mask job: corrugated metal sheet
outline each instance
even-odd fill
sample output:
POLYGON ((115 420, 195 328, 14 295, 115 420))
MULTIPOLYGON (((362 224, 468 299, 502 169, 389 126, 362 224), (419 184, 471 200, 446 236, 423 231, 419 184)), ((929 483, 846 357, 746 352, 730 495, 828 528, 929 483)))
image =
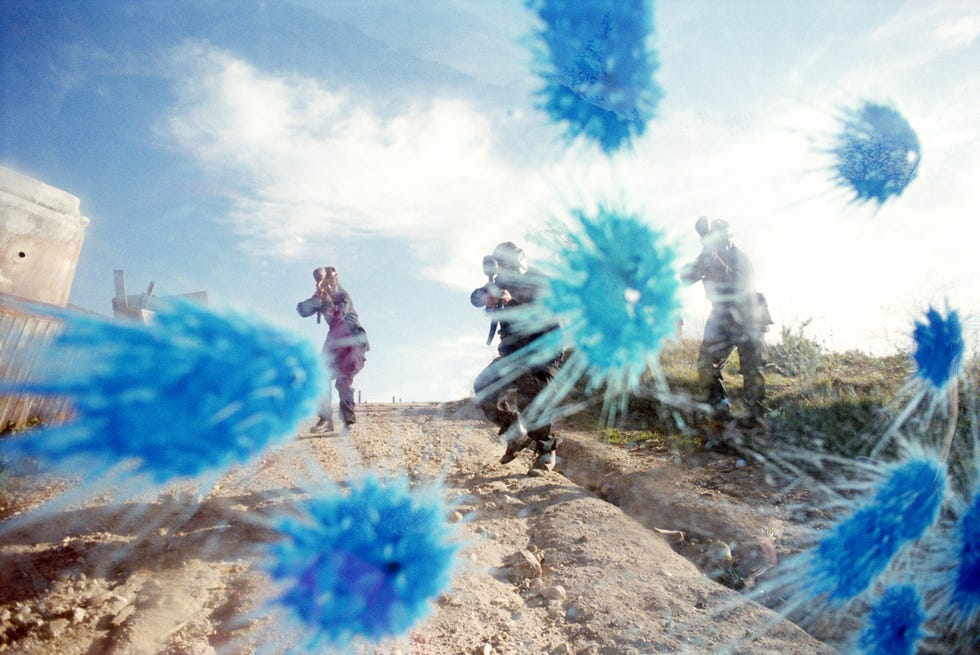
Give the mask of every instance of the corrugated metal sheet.
MULTIPOLYGON (((7 382, 22 382, 29 379, 36 366, 45 344, 56 336, 61 327, 60 322, 55 319, 32 312, 29 305, 18 301, 15 297, 0 293, 0 380, 7 382)), ((0 434, 39 422, 46 424, 63 422, 70 412, 69 403, 64 399, 27 394, 9 395, 0 394, 0 434)), ((65 366, 71 366, 73 362, 64 362, 65 366)))

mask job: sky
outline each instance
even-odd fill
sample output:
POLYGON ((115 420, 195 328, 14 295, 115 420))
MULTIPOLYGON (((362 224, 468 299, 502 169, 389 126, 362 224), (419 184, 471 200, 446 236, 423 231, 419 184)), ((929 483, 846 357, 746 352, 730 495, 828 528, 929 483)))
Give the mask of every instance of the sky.
MULTIPOLYGON (((535 103, 542 82, 533 63, 536 16, 520 1, 483 2, 456 0, 27 1, 0 0, 0 163, 77 196, 88 225, 69 300, 75 306, 110 315, 114 269, 124 269, 130 294, 155 283, 157 296, 206 290, 212 307, 233 309, 309 337, 319 348, 326 328, 296 314, 295 305, 312 294, 314 267, 333 265, 354 301, 373 347, 355 385, 363 401, 438 401, 468 397, 474 377, 495 355, 484 343, 489 320, 468 302, 470 290, 485 283, 480 261, 499 241, 514 241, 526 249, 532 264, 551 256, 540 244, 542 233, 566 222, 570 210, 609 201, 641 214, 675 244, 681 264, 700 249, 694 223, 699 215, 726 219, 755 266, 757 287, 766 294, 776 324, 767 341, 799 326, 829 349, 888 354, 909 348, 913 325, 930 305, 959 311, 970 347, 976 348, 980 291, 976 220, 980 213, 980 7, 973 1, 656 1, 649 45, 660 63, 653 77, 664 93, 654 116, 632 147, 609 158, 588 143, 570 143, 535 103), (890 105, 905 117, 922 143, 918 175, 902 194, 883 203, 858 203, 833 181, 829 145, 842 112, 868 101, 890 105)), ((709 308, 700 285, 683 290, 685 335, 698 339, 709 308)))

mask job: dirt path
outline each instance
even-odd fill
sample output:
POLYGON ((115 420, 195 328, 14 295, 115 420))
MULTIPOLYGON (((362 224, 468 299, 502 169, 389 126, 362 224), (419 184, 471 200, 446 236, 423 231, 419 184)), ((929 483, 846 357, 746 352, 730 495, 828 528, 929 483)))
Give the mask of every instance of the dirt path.
POLYGON ((440 481, 463 542, 451 589, 439 599, 429 617, 405 637, 378 645, 360 645, 356 651, 433 655, 515 653, 834 653, 793 625, 709 578, 724 579, 725 555, 735 555, 743 576, 766 568, 792 533, 777 504, 759 502, 758 469, 733 457, 708 454, 682 462, 662 453, 624 450, 596 442, 595 434, 563 427, 562 471, 540 479, 525 476, 530 455, 505 467, 495 463, 501 452, 495 431, 469 403, 401 405, 363 404, 353 435, 315 436, 306 433, 249 469, 232 472, 202 500, 193 489, 181 488, 140 500, 91 500, 18 529, 9 518, 0 527, 0 653, 279 653, 291 641, 260 609, 270 587, 255 565, 256 548, 274 537, 260 520, 306 488, 372 469, 422 482, 440 481))

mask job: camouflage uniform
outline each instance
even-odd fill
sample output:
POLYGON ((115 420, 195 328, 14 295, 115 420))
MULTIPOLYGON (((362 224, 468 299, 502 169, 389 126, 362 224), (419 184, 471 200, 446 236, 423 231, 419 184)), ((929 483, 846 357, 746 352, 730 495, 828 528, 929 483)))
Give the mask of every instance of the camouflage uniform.
MULTIPOLYGON (((348 426, 356 422, 354 395, 352 386, 354 377, 363 369, 370 346, 364 329, 361 325, 350 296, 339 284, 332 300, 318 294, 297 304, 297 311, 303 318, 316 314, 319 323, 321 316, 326 320, 329 330, 322 349, 322 356, 330 377, 335 383, 339 398, 339 409, 343 422, 348 426)), ((321 423, 332 426, 330 399, 328 394, 321 401, 318 413, 321 423)))
POLYGON ((720 414, 728 414, 728 399, 722 379, 722 369, 734 349, 738 350, 744 397, 751 417, 761 419, 765 414, 766 386, 763 371, 765 364, 764 334, 772 322, 763 296, 755 291, 751 265, 746 255, 731 242, 727 224, 722 221, 714 221, 711 234, 705 235, 705 248, 697 258, 682 269, 681 276, 684 281, 691 283, 702 281, 712 309, 707 320, 697 363, 699 383, 705 400, 720 414))
MULTIPOLYGON (((499 432, 502 436, 521 418, 521 414, 556 375, 565 361, 561 351, 542 363, 528 361, 527 351, 522 349, 559 326, 552 325, 533 333, 528 333, 509 320, 501 320, 499 324, 498 356, 479 374, 474 382, 476 398, 488 420, 499 426, 499 432)), ((533 304, 547 278, 536 269, 528 269, 523 272, 501 268, 494 282, 499 291, 510 291, 511 299, 507 306, 508 312, 519 306, 533 304)), ((531 426, 527 433, 537 453, 549 453, 555 450, 556 441, 551 434, 551 424, 531 426)), ((488 286, 473 290, 470 303, 477 307, 485 307, 485 300, 489 292, 488 286)))

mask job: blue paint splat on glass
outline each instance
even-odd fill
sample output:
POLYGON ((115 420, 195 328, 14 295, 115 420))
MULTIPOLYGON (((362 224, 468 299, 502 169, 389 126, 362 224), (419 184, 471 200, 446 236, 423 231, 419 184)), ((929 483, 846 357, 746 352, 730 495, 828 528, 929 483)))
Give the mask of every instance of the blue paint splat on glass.
POLYGON ((836 158, 834 182, 854 192, 853 202, 875 201, 880 205, 892 197, 901 195, 916 176, 921 155, 918 137, 904 117, 896 110, 888 106, 867 102, 858 109, 847 111, 840 120, 841 130, 835 140, 836 144, 831 151, 836 158))
POLYGON ((943 389, 954 378, 958 376, 962 363, 965 346, 962 334, 962 328, 957 311, 948 311, 945 319, 936 309, 930 307, 926 314, 927 322, 916 322, 913 335, 916 346, 914 357, 918 370, 916 375, 923 378, 937 389, 943 389))
POLYGON ((857 652, 863 655, 915 655, 918 644, 924 635, 923 628, 926 616, 920 595, 912 585, 898 585, 887 589, 869 611, 859 638, 857 652))
POLYGON ((595 142, 609 155, 643 134, 664 93, 652 78, 658 66, 656 54, 648 44, 653 31, 652 0, 527 0, 527 4, 545 24, 537 35, 540 46, 535 65, 545 84, 538 92, 538 105, 555 122, 563 125, 569 140, 584 137, 595 142))
POLYGON ((663 234, 651 228, 636 215, 617 211, 601 205, 593 218, 580 211, 572 211, 582 230, 568 234, 568 246, 557 253, 558 261, 550 278, 543 304, 562 320, 564 337, 573 350, 573 357, 580 358, 587 377, 589 391, 605 385, 614 393, 635 389, 644 373, 655 363, 665 341, 676 333, 680 306, 674 250, 666 244, 663 234))
POLYGON ((835 601, 848 601, 863 593, 886 568, 901 548, 916 541, 935 523, 946 489, 945 467, 936 459, 914 459, 893 468, 870 501, 832 529, 815 547, 811 560, 809 593, 815 596, 826 593, 835 601))
POLYGON ((277 602, 301 622, 307 635, 305 647, 316 650, 326 645, 345 646, 358 636, 374 640, 404 633, 427 612, 432 599, 447 586, 457 546, 450 541, 451 534, 445 521, 445 507, 437 494, 410 490, 408 480, 402 477, 386 485, 372 475, 352 484, 347 494, 340 493, 314 498, 301 504, 302 519, 284 518, 276 526, 283 539, 269 547, 267 570, 284 588, 277 602))
POLYGON ((73 421, 4 441, 0 447, 9 454, 37 458, 62 472, 91 474, 135 459, 137 474, 145 474, 157 482, 221 470, 233 464, 244 463, 267 448, 295 434, 301 420, 315 413, 316 401, 326 384, 316 349, 306 341, 240 315, 223 315, 189 302, 177 302, 159 311, 150 324, 126 323, 86 315, 58 313, 65 326, 53 343, 42 351, 36 379, 14 385, 4 384, 0 390, 69 398, 74 411, 73 421), (63 362, 75 362, 66 369, 63 362))
POLYGON ((974 495, 972 502, 960 521, 958 526, 959 548, 959 560, 956 569, 951 601, 964 622, 977 619, 980 614, 980 493, 974 495))

